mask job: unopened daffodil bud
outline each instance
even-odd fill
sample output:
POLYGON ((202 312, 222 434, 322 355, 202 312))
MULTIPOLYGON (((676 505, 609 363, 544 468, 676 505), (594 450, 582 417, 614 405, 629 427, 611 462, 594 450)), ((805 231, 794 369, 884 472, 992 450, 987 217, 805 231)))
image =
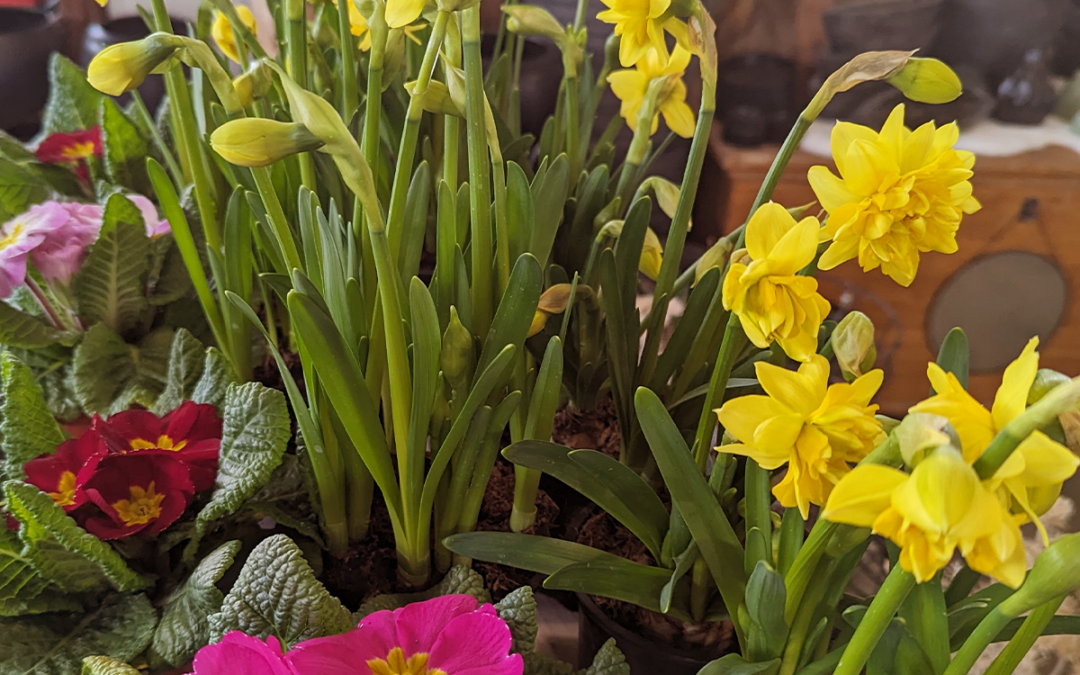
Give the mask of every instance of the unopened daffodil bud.
POLYGON ((833 73, 827 78, 802 114, 803 119, 814 120, 836 94, 846 91, 864 82, 887 80, 899 74, 912 58, 915 52, 901 51, 875 51, 860 54, 833 73))
POLYGON ((1080 586, 1080 533, 1061 536, 1038 555, 1024 583, 1019 590, 1000 604, 1001 611, 1008 616, 1017 617, 1039 606, 1068 594, 1080 586))
MULTIPOLYGON (((656 198, 657 204, 661 210, 668 218, 673 220, 680 196, 680 190, 679 186, 668 180, 659 176, 653 176, 644 180, 639 190, 641 191, 652 190, 656 198)), ((692 228, 692 220, 688 226, 688 228, 692 228)))
MULTIPOLYGON (((239 53, 231 23, 224 13, 215 11, 215 17, 211 29, 211 36, 221 52, 233 61, 239 63, 240 59, 239 53)), ((256 21, 250 8, 244 5, 236 5, 236 12, 242 23, 254 34, 256 33, 256 21)))
POLYGON ((959 445, 959 441, 951 427, 948 419, 942 416, 928 413, 911 413, 900 422, 895 431, 901 454, 907 466, 913 467, 920 463, 928 453, 940 447, 950 445, 954 446, 959 445))
MULTIPOLYGON (((452 99, 449 88, 443 83, 436 80, 431 80, 422 95, 421 105, 424 110, 431 113, 463 117, 465 116, 452 99)), ((416 80, 405 84, 406 91, 412 96, 416 96, 416 80)))
POLYGON ((310 132, 325 143, 325 151, 332 154, 344 154, 349 152, 356 142, 333 105, 318 95, 299 86, 276 64, 271 61, 265 61, 269 66, 278 71, 289 102, 289 111, 295 123, 302 124, 310 132))
POLYGON ((246 72, 233 79, 233 85, 242 106, 246 107, 252 104, 256 98, 266 95, 272 86, 272 76, 268 67, 259 62, 246 72))
POLYGON ((182 39, 174 35, 163 33, 154 33, 141 40, 113 45, 106 48, 96 55, 89 65, 87 72, 88 82, 97 90, 108 95, 117 96, 137 88, 150 74, 162 71, 176 51, 184 45, 182 39))
POLYGON ((1069 376, 1051 369, 1043 368, 1036 371, 1036 375, 1031 387, 1028 392, 1027 401, 1027 405, 1031 405, 1037 402, 1046 396, 1049 392, 1070 380, 1069 376))
POLYGON ((709 270, 716 268, 723 269, 732 251, 734 244, 729 240, 725 238, 721 238, 703 254, 699 260, 695 269, 695 276, 693 284, 696 286, 709 270))
POLYGON ((862 312, 852 311, 841 320, 832 333, 831 338, 832 347, 842 374, 846 380, 850 382, 873 368, 876 360, 875 331, 872 321, 862 312))
POLYGON ((460 320, 456 307, 450 306, 450 317, 442 338, 442 348, 440 358, 440 365, 445 379, 452 389, 460 391, 466 389, 472 376, 475 365, 475 355, 472 335, 460 320))
POLYGON ((601 241, 605 238, 617 238, 621 235, 624 223, 621 219, 607 221, 599 230, 597 236, 597 240, 601 241))
POLYGON ((913 57, 898 71, 886 80, 898 89, 908 98, 914 101, 932 104, 940 104, 952 102, 962 94, 963 88, 960 79, 951 68, 939 60, 931 58, 917 58, 913 57))
POLYGON ((649 278, 655 280, 659 275, 663 260, 663 249, 658 237, 651 228, 647 228, 639 263, 639 271, 649 278))
POLYGON ((532 337, 543 330, 549 316, 564 312, 568 304, 572 285, 568 283, 559 283, 552 286, 542 293, 528 332, 527 336, 532 337))
POLYGON ((262 118, 243 118, 228 122, 216 129, 211 135, 210 142, 213 149, 225 160, 235 165, 249 167, 265 167, 293 154, 315 150, 322 146, 323 142, 302 124, 281 122, 262 118))
POLYGON ((522 4, 504 5, 501 10, 507 15, 507 29, 516 34, 528 37, 533 36, 545 36, 558 42, 566 38, 566 30, 550 12, 538 6, 522 4))

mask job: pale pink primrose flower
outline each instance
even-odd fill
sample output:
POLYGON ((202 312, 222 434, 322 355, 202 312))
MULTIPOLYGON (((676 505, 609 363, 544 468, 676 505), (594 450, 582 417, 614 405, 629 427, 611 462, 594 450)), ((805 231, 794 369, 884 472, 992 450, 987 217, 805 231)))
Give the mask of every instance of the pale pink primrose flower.
POLYGON ((25 282, 27 270, 27 260, 31 251, 40 245, 48 232, 63 224, 67 217, 66 212, 52 202, 33 206, 26 212, 6 222, 0 229, 0 298, 6 298, 19 286, 25 282))
POLYGON ((88 246, 97 240, 102 224, 102 207, 94 204, 48 202, 44 205, 54 205, 65 213, 67 218, 45 233, 44 241, 30 253, 30 260, 46 281, 67 284, 83 262, 88 246))
POLYGON ((304 641, 283 655, 276 640, 271 637, 266 642, 235 632, 227 634, 220 643, 203 648, 195 658, 193 675, 392 675, 522 675, 524 667, 521 655, 509 653, 512 639, 509 628, 489 603, 479 607, 475 598, 465 595, 449 595, 414 604, 393 611, 385 610, 371 614, 355 629, 343 634, 304 641))
POLYGON ((131 194, 126 197, 139 209, 143 216, 146 227, 146 233, 148 238, 154 238, 171 232, 170 226, 167 220, 160 219, 157 209, 149 199, 141 195, 131 194))

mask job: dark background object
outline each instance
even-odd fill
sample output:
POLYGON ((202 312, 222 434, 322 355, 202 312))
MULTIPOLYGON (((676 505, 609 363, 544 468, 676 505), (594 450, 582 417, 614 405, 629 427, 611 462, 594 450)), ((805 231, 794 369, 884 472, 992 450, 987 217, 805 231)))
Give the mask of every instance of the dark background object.
POLYGON ((844 62, 863 52, 878 50, 903 50, 926 49, 934 42, 941 24, 940 19, 945 0, 893 0, 888 2, 872 1, 835 5, 826 9, 822 17, 833 55, 842 58, 844 62))
POLYGON ((795 98, 796 68, 794 61, 770 54, 749 53, 731 57, 720 65, 717 86, 717 105, 723 125, 724 140, 735 145, 751 146, 769 142, 779 143, 783 141, 798 115, 795 98))
MULTIPOLYGON (((520 81, 520 104, 522 132, 531 134, 538 139, 547 118, 554 113, 558 96, 562 73, 562 58, 560 52, 549 39, 543 41, 527 38, 524 42, 520 81)), ((487 34, 481 36, 485 70, 491 67, 490 59, 495 47, 496 36, 487 34)))
POLYGON ((27 139, 38 130, 40 115, 48 96, 48 60, 51 52, 61 49, 65 36, 63 26, 51 5, 39 11, 5 8, 0 8, 0 91, 5 92, 4 103, 0 107, 0 128, 22 139, 27 139))
POLYGON ((1002 121, 1016 124, 1037 125, 1052 111, 1059 97, 1050 79, 1050 72, 1045 59, 1045 53, 1038 49, 1032 49, 1025 56, 1023 64, 1014 72, 1002 81, 997 90, 997 105, 994 112, 994 117, 1002 121))

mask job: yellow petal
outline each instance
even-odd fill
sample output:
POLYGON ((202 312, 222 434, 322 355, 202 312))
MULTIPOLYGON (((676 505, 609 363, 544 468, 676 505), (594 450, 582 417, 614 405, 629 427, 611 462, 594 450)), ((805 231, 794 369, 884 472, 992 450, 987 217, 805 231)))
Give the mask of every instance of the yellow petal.
POLYGON ((853 525, 859 527, 871 527, 880 514, 889 508, 893 492, 909 480, 909 476, 901 471, 881 465, 865 464, 856 467, 833 488, 821 516, 826 519, 833 522, 853 525))
POLYGON ((412 23, 420 16, 426 3, 425 0, 389 0, 386 4, 385 17, 387 23, 390 28, 402 28, 412 23))
POLYGON ((657 235, 651 228, 647 228, 643 246, 639 260, 639 271, 652 280, 656 280, 659 274, 662 263, 662 247, 657 235))
POLYGON ((818 200, 827 212, 832 213, 846 204, 859 202, 861 198, 850 190, 847 185, 842 179, 835 175, 826 166, 813 166, 808 171, 808 180, 818 200))
POLYGON ((1036 351, 1039 341, 1037 337, 1033 337, 1027 343, 1020 356, 1005 369, 1001 385, 996 393, 992 409, 993 422, 997 430, 1001 430, 1010 421, 1021 414, 1026 407, 1028 394, 1035 379, 1038 368, 1039 356, 1036 351))
POLYGON ((831 135, 831 154, 841 174, 845 173, 845 162, 850 145, 857 140, 873 142, 877 140, 877 134, 869 127, 847 122, 838 122, 834 125, 831 135))
POLYGON ((750 219, 746 228, 746 248, 752 260, 764 260, 784 235, 797 224, 795 220, 781 205, 774 202, 770 202, 761 206, 750 219))
POLYGON ((1064 446, 1054 441, 1042 431, 1035 431, 1019 445, 1010 458, 1019 455, 1023 460, 1023 470, 1017 477, 1027 489, 1060 484, 1074 475, 1080 463, 1080 459, 1064 446))
POLYGON ((817 355, 809 362, 800 366, 798 373, 760 360, 755 363, 755 371, 760 384, 767 394, 793 412, 808 416, 819 406, 827 391, 828 363, 824 357, 817 355))
MULTIPOLYGON (((685 101, 685 93, 684 97, 677 100, 670 98, 666 99, 659 105, 659 109, 663 116, 665 123, 672 132, 683 138, 690 138, 694 135, 695 127, 695 119, 693 111, 685 101)), ((685 85, 682 86, 685 92, 685 85)))
POLYGON ((740 442, 747 444, 753 444, 757 428, 773 417, 792 415, 792 411, 779 402, 767 396, 755 395, 737 397, 726 402, 717 412, 719 422, 730 435, 740 442))
POLYGON ((770 252, 768 258, 777 262, 774 274, 795 275, 812 262, 816 254, 818 244, 819 222, 815 217, 807 217, 797 223, 782 236, 770 252))
POLYGON ((537 310, 535 312, 526 337, 531 337, 537 334, 543 330, 546 324, 547 319, 549 315, 544 312, 537 310))

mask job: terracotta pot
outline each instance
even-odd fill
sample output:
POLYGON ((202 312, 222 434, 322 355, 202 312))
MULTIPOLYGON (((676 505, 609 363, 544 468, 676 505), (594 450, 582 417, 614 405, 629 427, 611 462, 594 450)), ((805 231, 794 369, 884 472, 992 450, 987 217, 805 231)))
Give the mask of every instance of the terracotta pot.
POLYGON ((0 106, 0 128, 25 138, 36 133, 40 111, 44 108, 48 95, 48 61, 51 53, 61 49, 65 32, 55 12, 7 8, 0 8, 0 91, 6 92, 4 105, 0 106))
POLYGON ((618 624, 605 614, 588 595, 578 593, 579 609, 579 666, 586 666, 591 663, 595 654, 609 638, 615 638, 617 646, 624 654, 632 674, 695 675, 707 664, 722 655, 712 650, 682 650, 637 634, 618 624))

